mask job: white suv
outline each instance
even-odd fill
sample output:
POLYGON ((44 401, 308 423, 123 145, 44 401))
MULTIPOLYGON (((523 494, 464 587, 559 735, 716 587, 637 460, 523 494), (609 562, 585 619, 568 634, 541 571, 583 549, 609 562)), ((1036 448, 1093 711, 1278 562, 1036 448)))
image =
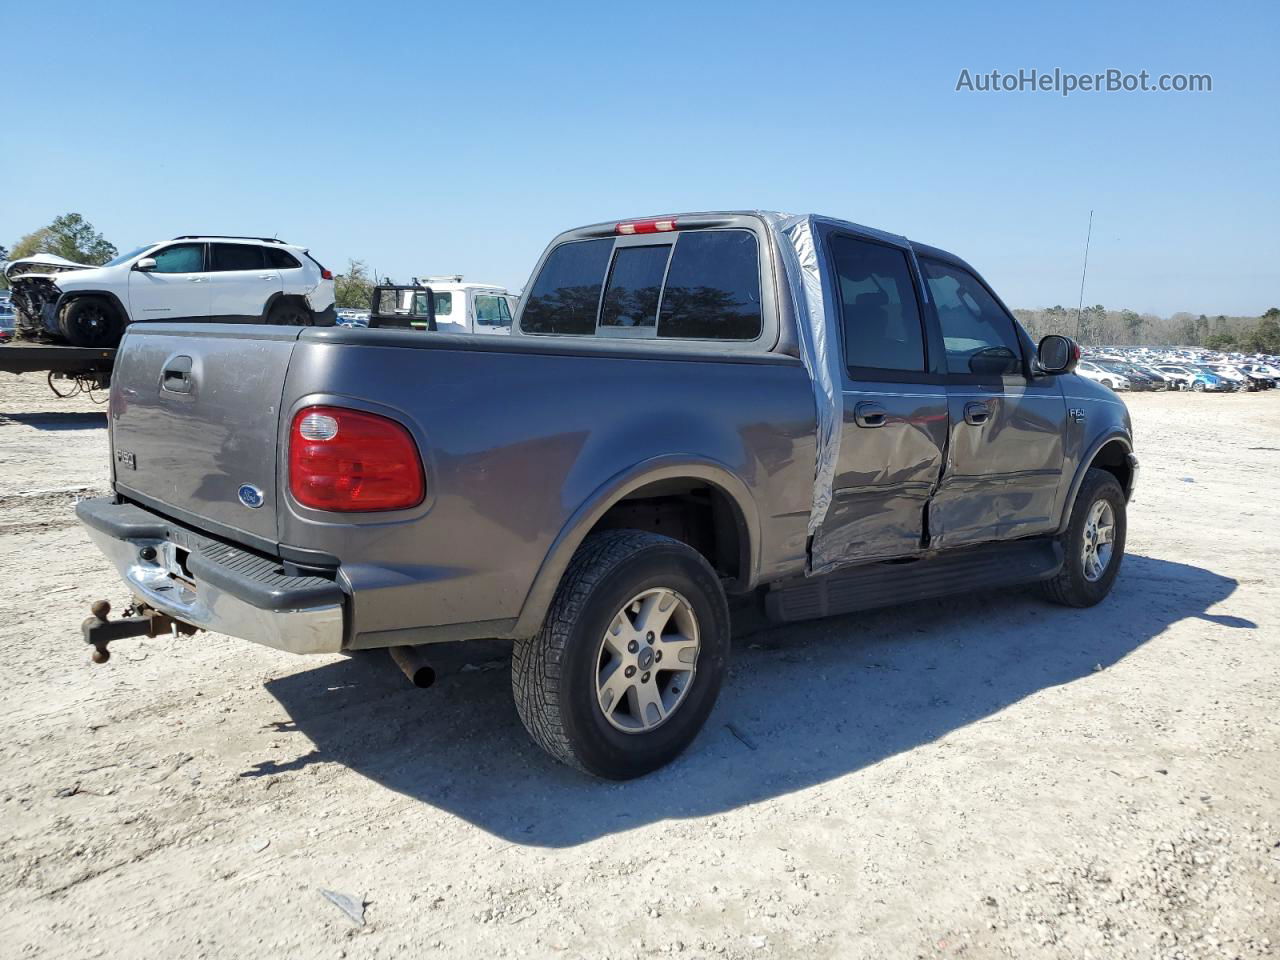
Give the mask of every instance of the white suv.
POLYGON ((335 321, 333 275, 300 247, 269 238, 210 236, 182 236, 141 247, 96 267, 68 263, 60 272, 10 274, 15 301, 26 316, 25 327, 80 347, 115 347, 128 323, 149 320, 200 320, 214 322, 257 322, 288 325, 333 325, 335 321))

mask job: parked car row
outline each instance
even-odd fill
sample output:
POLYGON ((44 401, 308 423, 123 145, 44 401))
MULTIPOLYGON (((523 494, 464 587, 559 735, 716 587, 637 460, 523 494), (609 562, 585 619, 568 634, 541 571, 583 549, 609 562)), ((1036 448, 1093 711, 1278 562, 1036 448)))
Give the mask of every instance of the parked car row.
POLYGON ((1176 390, 1223 393, 1274 389, 1280 382, 1280 358, 1263 355, 1227 355, 1195 348, 1095 347, 1086 349, 1077 370, 1080 375, 1117 391, 1176 390))

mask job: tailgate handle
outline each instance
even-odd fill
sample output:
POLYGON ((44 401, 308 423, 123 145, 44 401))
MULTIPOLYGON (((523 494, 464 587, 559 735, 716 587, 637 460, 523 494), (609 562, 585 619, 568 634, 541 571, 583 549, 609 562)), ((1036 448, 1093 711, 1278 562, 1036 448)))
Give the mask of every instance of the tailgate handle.
POLYGON ((192 358, 188 356, 177 356, 167 362, 162 372, 161 385, 162 389, 174 393, 190 393, 192 385, 191 375, 192 365, 192 358))

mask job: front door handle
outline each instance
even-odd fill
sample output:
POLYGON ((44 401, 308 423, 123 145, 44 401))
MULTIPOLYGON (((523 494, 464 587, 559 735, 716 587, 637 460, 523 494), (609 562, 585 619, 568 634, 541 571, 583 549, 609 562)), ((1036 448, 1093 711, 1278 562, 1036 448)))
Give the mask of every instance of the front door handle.
POLYGON ((882 405, 872 402, 862 402, 855 405, 855 422, 859 427, 870 428, 882 427, 887 421, 887 412, 882 405))
POLYGON ((191 282, 199 283, 197 282, 203 282, 203 277, 196 276, 192 276, 187 279, 191 282))
POLYGON ((972 425, 981 425, 987 422, 990 418, 990 407, 984 402, 971 402, 966 404, 964 414, 965 422, 972 425))

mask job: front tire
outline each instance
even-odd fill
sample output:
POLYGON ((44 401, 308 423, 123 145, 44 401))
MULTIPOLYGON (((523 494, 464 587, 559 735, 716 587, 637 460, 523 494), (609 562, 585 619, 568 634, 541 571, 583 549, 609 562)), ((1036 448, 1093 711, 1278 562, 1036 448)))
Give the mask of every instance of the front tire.
POLYGON ((586 539, 567 568, 538 636, 515 643, 512 667, 513 692, 518 714, 533 739, 557 760, 596 776, 622 781, 644 775, 670 762, 693 741, 715 704, 726 668, 730 636, 727 602, 717 574, 700 554, 681 542, 653 533, 618 529, 595 534, 586 539))
POLYGON ((1041 584, 1045 596, 1056 603, 1077 607, 1089 607, 1098 603, 1108 595, 1117 576, 1123 559, 1127 526, 1125 495, 1115 476, 1099 468, 1089 468, 1073 507, 1070 523, 1062 542, 1065 554, 1063 568, 1056 577, 1041 584))
POLYGON ((97 297, 83 297, 68 304, 63 311, 60 324, 64 338, 73 346, 96 348, 111 348, 118 344, 123 332, 121 319, 112 305, 105 300, 97 297))

